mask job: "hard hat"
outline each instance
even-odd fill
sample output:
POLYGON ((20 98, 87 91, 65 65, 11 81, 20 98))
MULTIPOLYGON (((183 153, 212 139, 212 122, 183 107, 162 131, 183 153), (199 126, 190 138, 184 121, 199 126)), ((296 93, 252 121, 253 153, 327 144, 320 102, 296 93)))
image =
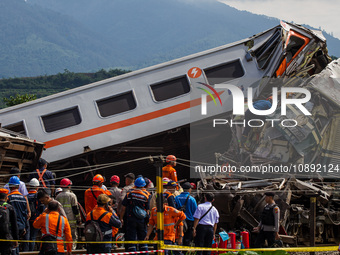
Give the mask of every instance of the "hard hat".
POLYGON ((70 179, 66 178, 65 178, 61 180, 60 183, 60 187, 65 188, 70 185, 72 185, 72 181, 70 179))
POLYGON ((20 185, 20 179, 16 176, 12 176, 9 181, 9 185, 20 185))
POLYGON ((55 193, 56 195, 63 191, 62 188, 57 188, 55 191, 55 193))
POLYGON ((102 175, 98 174, 97 175, 93 177, 93 182, 102 183, 104 182, 104 179, 102 175))
POLYGON ((120 179, 119 176, 115 175, 113 175, 110 179, 110 183, 114 182, 115 183, 119 184, 120 183, 120 179))
POLYGON ((174 181, 171 180, 166 184, 164 186, 172 187, 176 187, 177 185, 178 184, 174 181))
POLYGON ((108 196, 105 194, 100 194, 97 199, 97 203, 103 204, 107 204, 110 200, 109 196, 108 196))
POLYGON ((134 183, 135 186, 139 188, 142 187, 146 186, 146 183, 143 177, 140 177, 136 179, 134 183))
POLYGON ((266 99, 266 100, 271 101, 273 100, 273 96, 271 96, 266 99))
POLYGON ((48 165, 48 163, 45 159, 41 158, 40 158, 38 162, 38 165, 41 167, 45 165, 48 165))
POLYGON ((2 188, 0 189, 0 193, 8 194, 10 192, 6 189, 2 188))
POLYGON ((173 155, 168 155, 166 158, 166 162, 173 162, 177 160, 175 156, 173 155))
POLYGON ((192 189, 196 189, 197 187, 195 183, 190 183, 192 188, 192 189))
POLYGON ((170 180, 169 178, 165 177, 162 179, 163 186, 167 184, 170 180))
POLYGON ((36 178, 32 178, 29 182, 28 185, 32 187, 39 187, 40 183, 39 182, 36 178))

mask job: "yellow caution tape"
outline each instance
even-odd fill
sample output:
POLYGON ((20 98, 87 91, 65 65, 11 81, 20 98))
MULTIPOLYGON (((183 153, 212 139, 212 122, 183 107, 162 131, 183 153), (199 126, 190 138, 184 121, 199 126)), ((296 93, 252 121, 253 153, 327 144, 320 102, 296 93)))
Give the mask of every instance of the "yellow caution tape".
POLYGON ((281 250, 291 252, 309 252, 328 251, 338 251, 338 246, 315 247, 300 247, 280 248, 269 248, 239 249, 232 249, 214 248, 194 247, 183 246, 173 245, 162 245, 161 244, 160 249, 173 250, 189 250, 187 251, 194 250, 200 250, 205 251, 203 250, 216 251, 274 251, 281 250))

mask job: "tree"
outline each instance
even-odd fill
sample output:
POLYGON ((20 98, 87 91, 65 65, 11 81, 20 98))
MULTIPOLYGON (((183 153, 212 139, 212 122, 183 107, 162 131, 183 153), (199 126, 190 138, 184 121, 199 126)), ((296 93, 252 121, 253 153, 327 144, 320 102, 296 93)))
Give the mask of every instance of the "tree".
POLYGON ((7 107, 8 107, 20 104, 26 102, 31 101, 37 99, 37 96, 33 94, 26 94, 22 95, 16 94, 16 96, 11 96, 8 98, 3 98, 3 100, 5 103, 7 107))

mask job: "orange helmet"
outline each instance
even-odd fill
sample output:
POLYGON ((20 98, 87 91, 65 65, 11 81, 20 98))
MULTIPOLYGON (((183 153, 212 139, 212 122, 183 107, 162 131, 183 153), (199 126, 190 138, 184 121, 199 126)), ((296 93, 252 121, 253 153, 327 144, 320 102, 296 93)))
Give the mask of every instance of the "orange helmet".
POLYGON ((98 174, 97 175, 93 177, 93 182, 99 183, 99 184, 104 182, 104 179, 102 175, 98 174))
POLYGON ((166 158, 166 162, 168 163, 169 162, 173 162, 177 160, 175 156, 173 155, 168 155, 166 158))

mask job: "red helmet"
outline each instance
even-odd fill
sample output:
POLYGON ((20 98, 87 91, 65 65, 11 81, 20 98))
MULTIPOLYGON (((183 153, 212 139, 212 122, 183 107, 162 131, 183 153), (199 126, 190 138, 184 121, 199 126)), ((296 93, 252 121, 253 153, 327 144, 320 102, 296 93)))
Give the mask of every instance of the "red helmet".
POLYGON ((93 177, 93 182, 99 183, 99 184, 104 182, 104 179, 102 175, 98 174, 97 175, 93 177))
POLYGON ((173 155, 168 155, 166 158, 166 162, 172 162, 176 161, 176 157, 173 155))
POLYGON ((114 182, 118 184, 120 183, 120 178, 118 177, 120 176, 114 175, 110 178, 110 183, 114 182))
POLYGON ((65 188, 70 185, 72 185, 72 181, 70 179, 66 178, 65 178, 61 180, 60 183, 60 187, 65 188))
POLYGON ((190 183, 192 188, 192 189, 196 189, 197 187, 195 183, 190 183))

